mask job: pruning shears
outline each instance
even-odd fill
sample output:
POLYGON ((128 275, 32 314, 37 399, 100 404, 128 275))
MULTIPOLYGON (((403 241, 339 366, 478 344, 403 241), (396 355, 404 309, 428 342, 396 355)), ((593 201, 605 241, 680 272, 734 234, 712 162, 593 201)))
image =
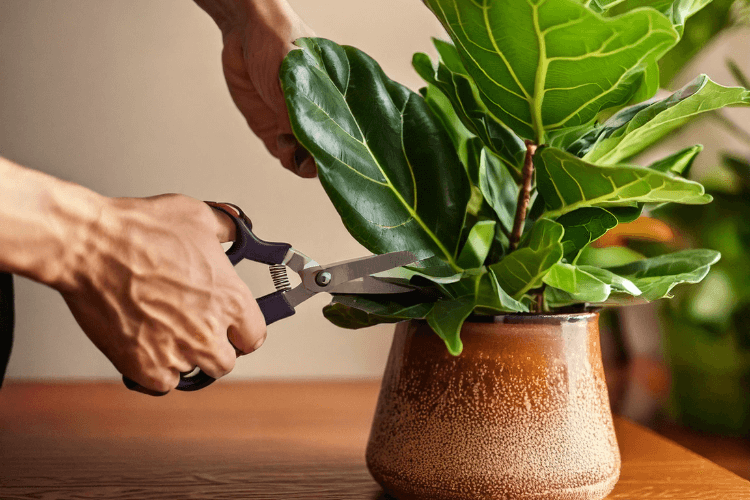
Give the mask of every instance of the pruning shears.
MULTIPOLYGON (((294 315, 298 305, 320 292, 343 294, 389 294, 413 292, 413 288, 382 280, 371 275, 418 262, 419 258, 412 252, 402 251, 370 256, 339 262, 324 266, 292 247, 289 243, 269 242, 260 239, 252 232, 252 222, 238 206, 227 203, 206 202, 213 208, 222 212, 232 219, 236 227, 236 237, 234 243, 225 253, 234 266, 245 259, 268 265, 276 291, 256 299, 267 325, 294 315), (301 277, 301 283, 292 289, 287 274, 287 267, 301 277)), ((216 380, 197 368, 190 372, 181 374, 176 390, 191 391, 203 389, 216 380)), ((153 395, 166 394, 146 389, 123 375, 123 381, 129 389, 153 395)))

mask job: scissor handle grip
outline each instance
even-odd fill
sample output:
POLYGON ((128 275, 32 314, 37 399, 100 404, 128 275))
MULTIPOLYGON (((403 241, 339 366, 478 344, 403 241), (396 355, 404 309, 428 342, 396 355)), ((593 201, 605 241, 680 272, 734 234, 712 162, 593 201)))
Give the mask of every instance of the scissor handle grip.
MULTIPOLYGON (((207 203, 213 208, 222 212, 232 219, 236 227, 235 241, 225 254, 235 267, 243 258, 268 265, 281 264, 284 260, 291 246, 289 243, 269 242, 260 239, 252 231, 252 222, 239 207, 229 204, 207 203), (237 216, 221 205, 227 205, 238 212, 237 216)), ((277 291, 259 298, 257 302, 267 325, 293 315, 295 311, 285 298, 282 291, 277 291)), ((176 389, 182 391, 194 391, 202 389, 210 385, 216 380, 199 369, 198 371, 180 375, 180 380, 176 389)), ((159 397, 165 393, 147 389, 123 375, 123 381, 128 389, 159 397)))
POLYGON ((269 325, 280 320, 291 316, 295 314, 295 310, 286 299, 284 295, 284 290, 278 290, 278 291, 268 294, 257 299, 258 305, 265 319, 266 325, 269 325))
POLYGON ((291 246, 287 243, 277 242, 269 242, 259 239, 252 231, 252 222, 239 207, 228 204, 210 204, 211 207, 222 212, 232 219, 236 227, 236 236, 233 244, 226 253, 233 265, 237 265, 241 260, 246 259, 269 265, 282 264, 291 246), (226 205, 237 211, 239 215, 236 215, 221 205, 226 205))

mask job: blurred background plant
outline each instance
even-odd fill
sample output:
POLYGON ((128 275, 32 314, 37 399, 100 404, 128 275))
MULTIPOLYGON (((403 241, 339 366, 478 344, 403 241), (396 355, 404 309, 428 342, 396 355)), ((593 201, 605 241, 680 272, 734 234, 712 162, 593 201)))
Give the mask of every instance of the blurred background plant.
MULTIPOLYGON (((605 313, 603 327, 611 333, 603 338, 603 350, 609 359, 612 401, 616 411, 669 434, 669 427, 674 424, 713 435, 740 436, 745 440, 726 440, 727 446, 741 448, 745 458, 725 466, 750 479, 750 114, 746 109, 733 113, 714 113, 674 135, 671 145, 703 142, 713 154, 704 154, 703 162, 692 169, 691 178, 701 181, 714 197, 714 203, 699 207, 663 207, 607 236, 586 258, 614 263, 691 246, 703 247, 721 251, 722 259, 699 286, 677 291, 675 299, 657 304, 613 310, 605 313), (647 336, 660 330, 662 335, 647 336)), ((706 71, 724 85, 748 85, 750 62, 750 0, 715 0, 687 22, 683 39, 660 63, 662 89, 675 89, 681 85, 680 75, 706 71), (725 82, 717 74, 724 72, 725 82)), ((683 444, 701 449, 701 439, 683 437, 683 444)), ((680 433, 674 429, 671 437, 680 440, 680 433)))
POLYGON ((690 290, 680 291, 673 300, 658 309, 663 318, 665 346, 672 373, 672 395, 669 408, 672 415, 685 424, 695 429, 750 437, 750 250, 750 159, 726 154, 720 167, 734 178, 728 183, 724 175, 708 185, 715 201, 703 210, 666 208, 657 215, 676 229, 676 239, 670 244, 682 246, 683 241, 699 243, 722 252, 722 259, 702 283, 690 290))

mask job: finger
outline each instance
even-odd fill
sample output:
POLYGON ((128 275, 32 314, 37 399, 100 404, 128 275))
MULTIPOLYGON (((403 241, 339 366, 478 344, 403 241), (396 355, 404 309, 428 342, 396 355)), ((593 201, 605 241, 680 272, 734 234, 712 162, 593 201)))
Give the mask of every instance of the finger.
POLYGON ((297 174, 304 178, 314 178, 317 174, 317 169, 314 160, 307 150, 301 147, 299 147, 295 152, 295 163, 297 167, 297 174))
POLYGON ((141 370, 136 370, 131 373, 122 373, 132 381, 138 384, 141 388, 133 388, 138 392, 154 396, 160 396, 166 394, 178 385, 180 378, 179 370, 160 369, 148 372, 141 370))
POLYGON ((299 146, 298 142, 291 133, 280 133, 276 135, 276 151, 275 155, 280 161, 284 167, 294 173, 297 173, 297 166, 294 157, 295 151, 299 146))
POLYGON ((310 156, 308 152, 301 146, 294 136, 291 126, 289 116, 288 109, 279 85, 276 99, 270 105, 271 108, 276 110, 277 132, 277 155, 283 166, 301 177, 306 178, 314 177, 317 172, 313 161, 306 161, 310 156))
POLYGON ((168 394, 168 392, 164 392, 151 390, 146 388, 142 386, 125 376, 123 376, 122 380, 126 387, 130 390, 144 394, 152 396, 162 396, 168 394))
POLYGON ((245 354, 250 353, 258 349, 264 343, 267 333, 265 320, 261 311, 257 303, 245 286, 247 293, 243 294, 242 309, 240 314, 234 324, 230 325, 227 331, 227 336, 232 345, 245 354))
POLYGON ((232 241, 235 241, 236 237, 236 226, 233 220, 224 212, 215 208, 214 204, 206 202, 211 207, 217 223, 216 230, 217 237, 221 243, 232 241))
POLYGON ((280 160, 283 166, 297 175, 303 178, 312 178, 317 176, 317 168, 314 160, 306 150, 302 146, 298 146, 295 148, 291 148, 284 151, 279 155, 280 160))
POLYGON ((231 372, 234 368, 237 355, 234 348, 230 343, 228 339, 226 330, 216 331, 215 340, 209 350, 205 351, 196 357, 195 365, 199 367, 206 374, 215 379, 221 378, 231 372))
POLYGON ((317 171, 315 163, 308 151, 301 146, 293 135, 282 133, 277 136, 277 143, 279 154, 279 158, 286 167, 301 177, 306 178, 311 178, 317 176, 317 171))

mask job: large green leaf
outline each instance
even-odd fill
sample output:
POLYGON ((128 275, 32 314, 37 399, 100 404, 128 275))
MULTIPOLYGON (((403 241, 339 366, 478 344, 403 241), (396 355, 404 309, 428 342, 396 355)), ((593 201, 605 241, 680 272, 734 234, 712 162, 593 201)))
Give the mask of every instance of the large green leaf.
POLYGON ((711 265, 717 262, 721 256, 719 252, 703 249, 692 249, 641 260, 622 266, 610 268, 607 270, 629 280, 642 292, 640 298, 649 301, 667 297, 674 286, 681 283, 696 283, 702 280, 708 272, 711 265))
MULTIPOLYGON (((496 314, 500 312, 528 312, 528 308, 505 293, 498 285, 494 274, 488 271, 465 272, 459 279, 446 279, 443 284, 451 289, 451 296, 435 301, 419 302, 427 297, 417 292, 392 296, 382 295, 357 296, 353 295, 334 295, 332 303, 324 308, 324 316, 339 327, 354 329, 363 328, 382 323, 392 323, 410 319, 424 318, 445 342, 449 352, 455 355, 461 354, 462 346, 460 338, 460 331, 464 321, 474 310, 486 314, 496 314)), ((420 276, 415 272, 411 277, 420 276)))
POLYGON ((549 307, 558 308, 578 304, 598 305, 602 306, 611 303, 626 303, 625 296, 638 296, 642 293, 630 280, 614 274, 607 270, 591 266, 573 266, 569 272, 572 276, 566 279, 557 278, 549 280, 545 277, 545 282, 552 283, 561 287, 548 286, 544 291, 544 300, 549 307), (604 285, 609 289, 605 297, 604 290, 604 285), (613 296, 618 298, 610 300, 613 296))
POLYGON ((334 295, 332 302, 323 309, 324 316, 334 324, 340 327, 351 329, 363 328, 382 323, 392 323, 412 319, 424 318, 433 307, 433 303, 428 302, 406 303, 396 301, 394 297, 388 296, 374 296, 334 295))
MULTIPOLYGON (((669 18, 677 33, 682 37, 686 20, 713 1, 710 0, 593 0, 590 5, 594 10, 609 16, 617 16, 633 10, 645 7, 649 7, 657 10, 669 18)), ((646 70, 646 75, 643 83, 631 102, 640 102, 651 98, 660 87, 660 80, 664 79, 664 83, 668 83, 674 74, 667 71, 666 78, 664 78, 665 68, 681 67, 674 64, 685 63, 686 59, 680 57, 678 47, 684 46, 685 38, 682 38, 676 46, 672 48, 666 56, 661 58, 658 64, 651 64, 646 70)), ((695 38, 696 33, 693 29, 686 38, 695 38)), ((706 42, 707 38, 700 36, 700 41, 706 42)), ((691 21, 691 26, 695 25, 691 21)))
POLYGON ((671 172, 675 174, 687 177, 691 167, 696 157, 703 149, 703 145, 697 145, 683 149, 651 164, 648 168, 661 172, 671 172))
POLYGON ((516 170, 520 170, 525 152, 525 144, 496 117, 488 109, 482 101, 476 86, 464 68, 454 46, 448 43, 435 39, 434 43, 440 55, 439 63, 435 67, 429 57, 423 53, 414 54, 412 64, 420 76, 432 86, 441 91, 450 102, 456 115, 466 128, 479 137, 483 143, 508 165, 516 170))
POLYGON ((581 251, 577 261, 577 265, 582 266, 584 265, 602 268, 623 265, 646 258, 641 254, 627 247, 620 247, 616 246, 612 247, 597 248, 592 246, 588 246, 581 251))
POLYGON ((557 223, 562 225, 566 229, 562 239, 563 255, 568 262, 574 262, 579 253, 590 243, 599 239, 619 223, 616 217, 610 212, 602 208, 594 207, 585 207, 568 213, 558 218, 557 223))
POLYGON ((576 302, 593 303, 602 302, 608 298, 611 291, 611 286, 602 281, 595 276, 573 265, 564 263, 558 263, 551 267, 548 273, 543 277, 543 282, 550 286, 563 291, 570 295, 576 302))
POLYGON ((514 299, 503 289, 499 285, 495 274, 491 269, 483 268, 465 272, 463 277, 459 282, 446 285, 450 290, 453 297, 473 296, 475 300, 475 306, 481 309, 486 313, 491 310, 493 313, 502 312, 527 312, 528 310, 522 303, 514 299))
POLYGON ((641 292, 633 282, 606 269, 587 265, 581 265, 573 266, 565 264, 559 264, 554 266, 548 275, 544 277, 544 282, 549 285, 544 291, 544 300, 549 307, 558 308, 582 303, 604 305, 608 301, 610 294, 621 295, 640 296, 641 292))
POLYGON ((476 268, 482 266, 488 254, 495 235, 495 221, 486 220, 477 222, 471 229, 467 240, 462 249, 457 262, 460 267, 466 269, 476 268))
POLYGON ((611 165, 619 163, 639 153, 671 132, 702 114, 728 106, 750 106, 750 91, 740 87, 724 87, 713 82, 705 75, 701 75, 684 87, 667 98, 640 109, 623 124, 622 115, 618 120, 619 128, 605 122, 604 132, 593 147, 586 152, 582 159, 602 165, 611 165))
POLYGON ((384 323, 396 323, 406 320, 396 317, 392 317, 378 316, 365 311, 334 302, 323 307, 323 316, 333 324, 341 328, 352 329, 358 329, 365 328, 384 323))
POLYGON ((651 7, 663 13, 669 18, 676 30, 681 36, 679 43, 668 52, 659 62, 656 74, 662 81, 662 87, 667 88, 672 79, 699 50, 707 45, 712 38, 732 24, 731 7, 735 0, 593 0, 590 5, 596 10, 605 11, 608 16, 618 15, 636 8, 651 7), (689 23, 685 24, 688 17, 692 17, 689 23))
POLYGON ((513 298, 519 301, 526 292, 542 285, 542 279, 552 266, 559 262, 563 256, 563 246, 561 241, 564 231, 562 225, 547 219, 541 219, 536 221, 522 248, 513 251, 498 263, 488 266, 495 275, 499 286, 513 298))
POLYGON ((467 213, 475 216, 481 211, 483 198, 478 186, 479 182, 479 156, 482 150, 482 142, 463 125, 455 112, 451 104, 442 92, 433 85, 427 87, 420 90, 430 108, 439 119, 450 136, 460 160, 465 167, 471 183, 471 196, 467 208, 467 213))
POLYGON ((583 207, 595 206, 600 207, 615 206, 637 202, 676 202, 686 204, 704 204, 710 202, 712 197, 705 193, 703 186, 698 183, 643 167, 621 165, 617 166, 601 166, 588 163, 568 153, 554 148, 545 147, 538 150, 534 157, 538 188, 544 199, 547 208, 546 217, 554 218, 583 207))
POLYGON ((621 298, 625 296, 638 296, 642 293, 633 282, 608 270, 592 266, 574 266, 567 264, 556 264, 544 278, 544 282, 549 285, 544 291, 544 299, 548 307, 563 307, 576 304, 603 305, 610 303, 620 303, 627 302, 621 298), (619 297, 612 301, 608 300, 612 294, 619 297))
POLYGON ((513 228, 519 188, 505 165, 494 155, 484 150, 480 154, 479 175, 479 187, 484 198, 493 210, 506 234, 510 234, 513 228))
POLYGON ((667 17, 653 9, 639 9, 614 18, 604 18, 574 0, 519 1, 493 0, 464 1, 456 0, 424 0, 446 29, 457 47, 468 72, 473 78, 489 111, 522 137, 544 143, 547 131, 581 125, 592 120, 601 109, 626 104, 641 83, 644 70, 678 42, 678 34, 667 17))
POLYGON ((586 154, 603 138, 608 137, 626 125, 638 113, 652 104, 649 102, 645 102, 624 108, 613 115, 601 125, 593 127, 584 133, 576 140, 566 147, 557 146, 555 140, 549 144, 564 150, 581 158, 586 154))
POLYGON ((612 292, 625 293, 635 296, 639 296, 642 293, 638 287, 631 281, 608 270, 592 266, 582 265, 578 265, 579 269, 592 275, 601 281, 611 286, 612 292))
POLYGON ((498 284, 495 274, 491 271, 467 275, 456 287, 456 291, 460 291, 457 298, 437 301, 426 316, 427 321, 436 333, 445 341, 449 351, 454 355, 460 354, 463 347, 460 337, 461 327, 468 316, 473 312, 477 312, 485 314, 495 314, 505 312, 528 312, 528 308, 523 304, 509 296, 498 284))
POLYGON ((476 304, 474 297, 470 296, 465 296, 457 299, 440 301, 435 304, 426 318, 430 326, 445 342, 449 352, 455 356, 459 355, 462 351, 463 347, 460 337, 460 332, 464 322, 472 312, 476 304))
POLYGON ((487 275, 482 277, 477 286, 477 310, 483 312, 489 311, 498 312, 528 312, 528 307, 521 302, 511 297, 505 290, 500 287, 496 274, 492 269, 488 269, 487 275))
POLYGON ((680 35, 682 35, 685 23, 688 18, 700 10, 713 0, 598 0, 592 0, 591 5, 594 9, 612 16, 620 15, 638 8, 649 7, 657 10, 669 18, 673 25, 680 35))
POLYGON ((469 181, 449 137, 422 97, 388 78, 374 60, 359 50, 320 38, 305 38, 295 42, 303 49, 290 52, 282 64, 281 80, 293 130, 298 140, 315 158, 321 182, 350 233, 371 252, 378 253, 400 250, 412 250, 420 256, 437 255, 454 266, 458 243, 470 193, 469 181))
POLYGON ((468 170, 470 160, 469 156, 468 143, 474 136, 462 123, 456 114, 451 104, 445 96, 438 88, 433 85, 428 85, 424 90, 423 94, 426 102, 435 115, 441 122, 451 138, 460 160, 468 170))

